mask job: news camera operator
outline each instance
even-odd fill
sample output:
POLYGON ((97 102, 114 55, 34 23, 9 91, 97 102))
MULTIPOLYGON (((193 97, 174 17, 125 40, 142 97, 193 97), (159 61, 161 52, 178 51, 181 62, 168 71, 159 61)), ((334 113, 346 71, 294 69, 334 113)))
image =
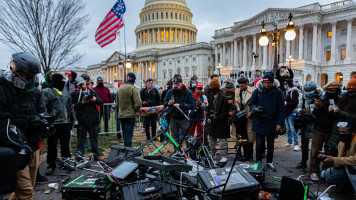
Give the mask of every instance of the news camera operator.
POLYGON ((244 158, 247 162, 253 160, 253 144, 255 140, 255 134, 252 130, 252 120, 251 115, 252 113, 248 105, 252 95, 254 89, 248 85, 250 81, 245 77, 240 77, 238 81, 239 88, 235 92, 235 99, 234 101, 237 108, 237 114, 232 116, 233 121, 232 132, 237 134, 236 135, 240 135, 242 139, 248 139, 249 144, 243 146, 244 158), (247 114, 240 118, 237 115, 243 112, 247 114))
POLYGON ((98 127, 100 122, 99 115, 99 107, 103 104, 102 100, 98 97, 96 92, 86 87, 86 83, 83 77, 79 77, 75 80, 78 86, 78 89, 71 93, 72 102, 73 102, 76 113, 76 117, 78 120, 78 135, 77 133, 78 140, 77 147, 77 151, 80 155, 84 155, 84 141, 88 132, 89 134, 92 150, 94 156, 94 160, 103 160, 100 156, 98 144, 98 131, 99 131, 98 127))
POLYGON ((227 99, 225 95, 223 95, 220 89, 220 84, 218 80, 212 80, 209 84, 211 94, 208 99, 208 106, 207 113, 208 111, 207 122, 207 127, 209 138, 209 146, 214 149, 216 148, 217 139, 219 139, 220 145, 220 154, 222 158, 227 158, 228 154, 228 145, 227 138, 230 138, 229 112, 229 107, 227 99))
POLYGON ((346 94, 343 95, 336 106, 329 106, 330 114, 334 116, 338 122, 336 126, 337 128, 338 126, 340 143, 338 145, 338 157, 333 157, 329 155, 320 155, 322 160, 326 159, 322 162, 334 165, 334 168, 330 168, 322 172, 322 177, 326 179, 329 182, 337 183, 341 183, 344 179, 345 175, 348 176, 350 181, 356 190, 356 172, 355 168, 356 164, 356 122, 356 76, 348 82, 346 89, 348 90, 346 94))
MULTIPOLYGON (((317 157, 320 151, 324 146, 327 150, 327 154, 337 156, 337 146, 339 141, 338 134, 339 136, 338 129, 336 126, 337 123, 335 117, 329 110, 330 103, 335 106, 339 101, 340 99, 339 92, 340 94, 340 87, 339 82, 333 81, 326 84, 323 88, 325 91, 323 95, 319 98, 315 98, 315 108, 313 114, 315 117, 315 125, 312 138, 312 143, 310 155, 310 164, 309 173, 312 180, 317 180, 320 178, 316 175, 320 173, 320 162, 317 157)), ((327 167, 324 163, 322 167, 324 169, 327 167)))
POLYGON ((249 102, 249 106, 252 111, 258 111, 261 113, 254 116, 253 119, 252 129, 256 134, 256 162, 262 162, 262 155, 265 150, 265 141, 267 137, 267 168, 275 172, 276 172, 276 168, 274 167, 273 162, 274 142, 275 134, 281 130, 284 124, 285 116, 285 105, 282 92, 279 88, 279 82, 274 79, 274 72, 267 72, 262 79, 256 84, 256 88, 252 94, 252 96, 249 102))
MULTIPOLYGON (((319 99, 322 94, 322 89, 317 87, 315 82, 311 81, 307 81, 303 86, 304 90, 302 95, 300 95, 298 104, 296 117, 294 119, 294 125, 295 129, 299 129, 301 136, 301 145, 302 157, 301 162, 297 165, 296 169, 304 169, 307 167, 307 163, 309 154, 309 140, 313 137, 313 133, 315 122, 315 118, 313 114, 315 107, 315 99, 319 99)), ((314 175, 310 177, 315 179, 314 175)))
MULTIPOLYGON (((17 153, 16 157, 17 161, 17 187, 15 191, 9 199, 34 199, 33 188, 35 184, 37 171, 39 163, 39 143, 43 137, 48 137, 54 134, 54 129, 43 115, 41 115, 44 111, 41 105, 41 96, 40 92, 35 86, 35 79, 37 74, 41 72, 41 65, 38 59, 26 52, 12 54, 10 65, 12 71, 6 71, 0 70, 0 126, 1 130, 0 134, 0 146, 13 148, 17 153), (25 137, 20 139, 21 135, 25 137)), ((8 163, 3 161, 2 166, 8 163)), ((3 171, 0 173, 9 173, 3 171)))
POLYGON ((168 114, 171 116, 170 125, 172 135, 175 141, 179 141, 179 129, 183 130, 182 131, 183 135, 187 133, 188 129, 190 123, 179 110, 174 107, 179 107, 187 116, 189 110, 195 109, 195 102, 193 94, 191 90, 190 90, 182 83, 182 79, 180 75, 176 74, 172 79, 173 83, 173 89, 170 89, 165 97, 164 101, 164 105, 167 109, 168 114))

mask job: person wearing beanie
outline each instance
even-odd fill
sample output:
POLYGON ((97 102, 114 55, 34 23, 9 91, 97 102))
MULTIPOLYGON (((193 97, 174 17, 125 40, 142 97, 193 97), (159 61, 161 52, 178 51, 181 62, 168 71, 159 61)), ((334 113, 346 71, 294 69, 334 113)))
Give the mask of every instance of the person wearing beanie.
POLYGON ((96 92, 92 89, 88 89, 87 83, 89 83, 90 77, 87 75, 82 76, 75 79, 78 86, 78 89, 71 93, 73 105, 74 105, 74 110, 76 113, 76 118, 78 122, 77 133, 78 140, 77 147, 77 154, 84 155, 84 149, 85 141, 87 137, 87 132, 89 134, 93 156, 95 161, 102 160, 104 159, 100 155, 98 144, 98 136, 100 119, 99 118, 99 107, 102 106, 103 102, 98 96, 96 92))
MULTIPOLYGON (((140 94, 142 103, 142 107, 152 107, 157 106, 161 104, 158 90, 154 87, 153 83, 153 79, 149 78, 148 78, 146 82, 146 87, 141 89, 140 94)), ((144 118, 144 125, 147 141, 154 137, 156 135, 157 121, 158 115, 159 114, 156 113, 142 117, 144 118), (151 135, 150 132, 150 126, 151 128, 151 135)))
POLYGON ((280 67, 279 67, 276 73, 277 80, 280 82, 280 88, 283 92, 284 93, 286 89, 284 87, 286 79, 292 79, 293 81, 294 76, 293 72, 289 67, 285 67, 286 69, 283 71, 283 75, 281 75, 281 69, 284 68, 284 67, 280 67))
POLYGON ((173 83, 172 79, 168 81, 166 85, 166 89, 164 90, 163 91, 161 97, 161 104, 163 104, 164 99, 168 91, 173 87, 173 83))
POLYGON ((274 79, 274 72, 267 72, 260 81, 256 84, 256 88, 253 93, 248 105, 252 111, 258 111, 258 114, 254 115, 253 118, 252 130, 256 133, 256 161, 258 162, 262 161, 262 156, 265 151, 265 141, 267 137, 267 168, 275 172, 276 169, 273 163, 274 140, 276 132, 279 132, 284 124, 285 118, 285 104, 282 91, 279 88, 280 86, 278 81, 274 79))
POLYGON ((214 149, 216 149, 217 138, 219 139, 220 145, 220 154, 222 158, 227 158, 228 152, 228 145, 227 138, 230 138, 229 112, 229 107, 227 97, 223 95, 220 89, 220 84, 218 80, 212 80, 209 84, 211 94, 208 99, 207 119, 206 128, 207 131, 205 132, 209 137, 209 146, 214 149))
POLYGON ((55 162, 57 158, 57 143, 59 138, 61 150, 61 158, 71 158, 69 143, 70 139, 70 133, 72 126, 70 125, 71 121, 71 114, 70 107, 72 104, 69 94, 63 92, 65 84, 64 75, 55 72, 52 76, 52 81, 50 87, 42 90, 42 104, 45 112, 52 116, 55 116, 54 127, 56 131, 53 136, 47 138, 47 148, 48 146, 47 155, 47 170, 46 174, 51 175, 54 173, 56 166, 55 162))
POLYGON ((68 72, 65 73, 68 75, 68 80, 65 81, 65 84, 63 92, 68 93, 69 96, 71 92, 72 92, 77 88, 76 83, 75 81, 77 77, 77 73, 75 71, 71 70, 68 72))
POLYGON ((336 106, 330 106, 329 109, 330 113, 336 118, 337 123, 336 127, 338 128, 339 134, 338 136, 340 141, 337 147, 338 151, 338 154, 330 155, 321 155, 326 158, 322 163, 330 168, 327 169, 323 167, 324 171, 322 171, 321 176, 323 178, 329 183, 334 184, 338 184, 348 182, 347 179, 348 179, 356 190, 356 176, 354 172, 356 164, 356 97, 356 75, 348 83, 346 89, 347 89, 347 93, 343 95, 339 101, 336 106))
POLYGON ((136 114, 141 109, 142 103, 139 91, 134 85, 136 78, 135 74, 130 72, 126 77, 126 82, 117 90, 116 95, 116 100, 118 111, 118 116, 120 119, 124 142, 124 147, 132 147, 132 140, 133 134, 136 118, 136 114))
POLYGON ((241 136, 242 139, 247 139, 248 141, 248 145, 243 145, 244 157, 245 161, 252 161, 253 159, 253 148, 254 142, 256 137, 254 132, 252 130, 252 122, 251 111, 248 105, 252 95, 254 89, 253 88, 249 86, 249 82, 248 78, 244 77, 242 77, 237 80, 239 88, 235 90, 235 99, 234 101, 236 106, 236 110, 237 112, 244 111, 244 109, 247 113, 247 116, 239 121, 238 124, 233 123, 232 129, 232 133, 236 135, 236 137, 241 136))
POLYGON ((191 136, 195 137, 195 132, 197 132, 197 135, 202 135, 202 137, 198 140, 202 143, 203 143, 207 142, 207 138, 204 134, 203 127, 205 117, 204 112, 208 104, 208 100, 206 96, 203 93, 203 84, 199 81, 196 85, 195 91, 193 93, 194 98, 196 102, 196 108, 190 112, 189 117, 191 123, 190 132, 191 136))
MULTIPOLYGON (((97 78, 97 85, 94 89, 99 97, 103 102, 103 104, 109 103, 113 103, 113 98, 111 93, 108 87, 104 86, 103 78, 100 76, 98 77, 97 78)), ((109 132, 108 125, 109 124, 108 122, 110 118, 110 112, 111 106, 106 106, 102 105, 100 108, 100 121, 101 121, 103 117, 104 121, 104 132, 109 132)), ((99 128, 101 131, 100 125, 99 123, 99 128)))
POLYGON ((45 79, 44 83, 43 81, 41 85, 42 89, 48 88, 50 85, 52 81, 51 82, 52 76, 52 75, 54 72, 52 71, 48 71, 45 75, 45 79))
MULTIPOLYGON (((176 142, 179 142, 179 135, 180 129, 183 136, 187 134, 189 130, 188 128, 190 123, 186 118, 189 110, 195 110, 195 102, 194 97, 192 91, 185 86, 182 82, 182 78, 179 74, 175 74, 172 80, 173 82, 173 88, 168 91, 164 99, 163 104, 167 110, 168 113, 171 117, 170 122, 169 120, 172 136, 176 142)), ((174 150, 177 150, 176 146, 174 150)))
POLYGON ((294 138, 294 151, 299 151, 298 135, 294 127, 293 119, 299 102, 299 92, 297 88, 295 87, 292 79, 286 79, 285 84, 284 86, 286 90, 285 92, 286 94, 284 98, 285 102, 286 110, 285 108, 286 113, 286 117, 285 121, 288 138, 288 142, 287 143, 282 146, 284 146, 288 147, 293 146, 293 136, 294 138))

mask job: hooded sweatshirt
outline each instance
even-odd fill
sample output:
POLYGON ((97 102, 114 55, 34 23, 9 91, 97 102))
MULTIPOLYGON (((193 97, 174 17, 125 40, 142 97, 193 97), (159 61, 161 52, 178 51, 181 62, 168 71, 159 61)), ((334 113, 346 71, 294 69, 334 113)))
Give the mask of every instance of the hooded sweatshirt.
POLYGON ((51 75, 53 72, 54 71, 50 71, 46 73, 45 77, 45 81, 41 84, 43 90, 44 89, 50 87, 51 81, 51 75))

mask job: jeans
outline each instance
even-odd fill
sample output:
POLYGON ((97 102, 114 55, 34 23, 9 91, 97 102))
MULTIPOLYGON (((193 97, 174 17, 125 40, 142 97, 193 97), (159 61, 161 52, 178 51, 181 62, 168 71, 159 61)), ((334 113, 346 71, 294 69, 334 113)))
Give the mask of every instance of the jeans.
POLYGON ((55 124, 54 127, 56 131, 54 135, 47 139, 47 145, 48 149, 47 158, 48 167, 46 168, 50 168, 55 169, 56 167, 55 160, 56 162, 57 156, 57 146, 58 138, 60 141, 61 153, 61 157, 65 157, 69 158, 71 157, 69 144, 71 127, 69 123, 67 124, 55 124))
POLYGON ((119 132, 121 131, 120 118, 118 116, 118 111, 115 112, 116 124, 116 131, 119 132))
POLYGON ((294 129, 293 118, 294 116, 289 115, 287 116, 286 117, 285 122, 287 131, 288 139, 288 143, 291 144, 292 144, 292 140, 294 136, 294 145, 299 145, 298 140, 298 134, 296 132, 295 127, 294 129))
POLYGON ((122 130, 123 131, 124 145, 126 147, 132 147, 132 140, 134 128, 136 120, 135 118, 123 118, 121 119, 120 119, 122 130))
POLYGON ((157 124, 157 119, 158 115, 156 114, 151 114, 153 115, 144 116, 144 126, 147 140, 150 140, 151 139, 150 132, 150 127, 151 125, 151 130, 152 136, 153 138, 156 134, 157 124))
POLYGON ((335 184, 339 184, 343 182, 345 178, 345 169, 343 168, 329 168, 321 172, 321 177, 325 179, 326 182, 335 184))
POLYGON ((302 130, 301 135, 301 146, 302 156, 302 160, 301 162, 306 164, 308 159, 309 149, 309 141, 310 139, 306 137, 306 135, 302 130))
POLYGON ((271 163, 273 162, 274 144, 274 140, 275 136, 274 134, 272 135, 267 136, 256 133, 256 161, 259 162, 261 161, 262 162, 263 153, 265 152, 265 140, 267 137, 267 163, 271 163))
POLYGON ((92 154, 93 152, 94 157, 96 157, 100 156, 98 145, 98 124, 95 124, 91 126, 78 126, 78 131, 77 138, 78 136, 77 151, 80 152, 83 156, 84 152, 84 141, 86 137, 87 133, 89 133, 90 140, 92 149, 92 154))
MULTIPOLYGON (((325 144, 327 143, 330 137, 330 134, 322 132, 318 130, 314 129, 313 134, 311 146, 310 159, 309 173, 316 173, 320 172, 320 161, 318 160, 318 156, 324 145, 325 144)), ((323 164, 322 166, 324 170, 326 168, 324 167, 328 165, 323 164)))
POLYGON ((104 123, 104 132, 109 132, 108 125, 110 117, 110 106, 101 106, 100 109, 100 117, 99 132, 101 132, 101 121, 103 117, 104 123))

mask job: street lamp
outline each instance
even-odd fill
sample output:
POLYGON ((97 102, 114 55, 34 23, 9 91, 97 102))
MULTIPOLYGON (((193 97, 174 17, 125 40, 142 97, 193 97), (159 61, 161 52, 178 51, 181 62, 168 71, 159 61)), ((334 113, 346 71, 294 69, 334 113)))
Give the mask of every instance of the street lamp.
POLYGON ((289 62, 289 69, 291 69, 291 64, 294 60, 292 57, 292 55, 289 55, 289 59, 288 57, 287 62, 289 62))
POLYGON ((289 21, 285 29, 280 29, 280 31, 277 27, 278 25, 278 21, 273 21, 272 24, 275 27, 274 31, 269 33, 265 28, 265 24, 263 20, 262 25, 262 29, 260 32, 260 37, 259 42, 260 46, 267 46, 269 42, 267 35, 270 34, 273 36, 272 46, 274 46, 275 47, 274 52, 274 60, 273 71, 276 72, 278 68, 277 57, 277 45, 279 40, 279 36, 281 31, 286 31, 285 35, 285 39, 290 42, 295 39, 296 35, 295 30, 295 26, 293 21, 292 20, 293 16, 290 12, 288 19, 289 17, 289 21))
POLYGON ((123 65, 124 70, 124 80, 126 83, 126 69, 131 69, 131 62, 128 56, 128 60, 127 58, 126 62, 124 66, 123 63, 123 61, 120 61, 119 62, 119 68, 120 66, 120 62, 121 62, 121 66, 123 65))
POLYGON ((221 76, 220 69, 224 67, 220 64, 222 63, 218 63, 218 66, 217 66, 219 74, 219 78, 221 76))

